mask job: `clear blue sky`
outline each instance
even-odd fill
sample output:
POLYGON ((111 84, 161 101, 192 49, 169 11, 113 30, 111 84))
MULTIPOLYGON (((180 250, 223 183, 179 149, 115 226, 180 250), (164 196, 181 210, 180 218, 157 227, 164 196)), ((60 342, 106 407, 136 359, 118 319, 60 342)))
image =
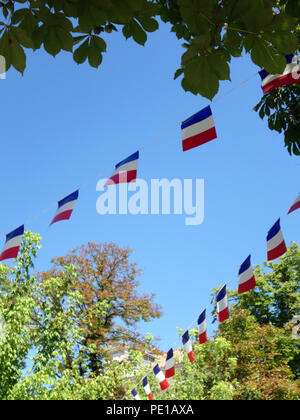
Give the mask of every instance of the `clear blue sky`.
MULTIPOLYGON (((299 211, 287 216, 287 211, 299 192, 299 159, 290 156, 283 145, 283 136, 270 131, 253 110, 261 95, 259 75, 212 107, 219 139, 184 154, 181 150, 181 136, 179 128, 140 154, 139 176, 150 182, 151 178, 203 178, 205 182, 205 220, 201 226, 184 226, 184 216, 173 215, 169 216, 99 216, 96 211, 96 201, 99 196, 95 182, 81 192, 71 220, 48 227, 55 212, 56 206, 25 227, 41 234, 43 247, 36 262, 36 269, 43 270, 50 268, 50 259, 89 241, 102 242, 114 241, 121 246, 129 245, 134 250, 133 259, 144 270, 140 290, 156 294, 156 301, 163 306, 164 317, 151 323, 141 325, 141 331, 161 338, 160 348, 167 351, 176 339, 176 327, 188 328, 206 305, 210 321, 210 292, 213 287, 227 283, 230 288, 237 288, 237 274, 239 266, 251 252, 253 264, 266 260, 266 234, 278 218, 282 216, 282 229, 287 243, 300 240, 299 211)), ((179 66, 182 49, 178 41, 166 25, 161 25, 161 30, 151 35, 145 47, 141 47, 117 34, 106 35, 109 50, 100 69, 94 70, 87 63, 77 66, 69 53, 60 54, 54 59, 42 51, 29 54, 26 71, 23 77, 13 70, 8 72, 6 80, 0 80, 1 102, 1 194, 2 198, 0 231, 3 236, 46 207, 74 191, 77 187, 134 152, 142 145, 209 104, 209 100, 183 92, 179 81, 173 81, 173 74, 179 66)), ((245 57, 232 61, 232 82, 222 82, 220 95, 259 70, 245 57)), ((209 335, 216 327, 209 324, 209 335)))

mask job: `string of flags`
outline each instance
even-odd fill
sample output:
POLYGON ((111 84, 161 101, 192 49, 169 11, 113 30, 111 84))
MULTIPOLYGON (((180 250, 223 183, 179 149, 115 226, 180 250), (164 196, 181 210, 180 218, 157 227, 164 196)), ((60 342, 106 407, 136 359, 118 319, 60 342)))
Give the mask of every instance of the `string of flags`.
MULTIPOLYGON (((272 261, 284 255, 287 250, 280 225, 280 220, 279 218, 269 231, 267 235, 267 260, 272 261)), ((254 272, 251 263, 251 255, 249 255, 244 262, 240 265, 238 273, 238 293, 241 294, 248 292, 256 287, 256 282, 254 272)), ((172 378, 175 374, 175 364, 173 347, 167 353, 164 370, 165 374, 164 375, 157 363, 153 370, 158 380, 162 391, 166 390, 170 386, 166 379, 167 378, 172 378)), ((229 309, 226 283, 217 294, 216 298, 217 308, 217 317, 219 322, 222 323, 230 317, 229 309)), ((199 344, 205 344, 208 340, 207 335, 206 312, 205 308, 198 317, 198 336, 199 344)), ((195 356, 193 350, 192 342, 189 335, 189 331, 187 329, 182 336, 182 345, 191 363, 195 362, 195 356)), ((295 202, 290 209, 288 214, 300 208, 300 193, 295 202)))
MULTIPOLYGON (((186 151, 200 146, 217 138, 217 134, 211 107, 207 106, 181 123, 182 151, 186 151)), ((259 72, 262 82, 261 86, 264 94, 276 88, 291 84, 300 82, 300 73, 298 59, 294 54, 286 55, 287 66, 281 75, 271 75, 263 69, 259 72)), ((139 158, 139 152, 143 147, 136 152, 115 165, 114 172, 105 184, 105 188, 116 184, 136 182, 139 158)), ((267 260, 271 261, 284 255, 287 250, 280 224, 280 218, 267 233, 267 260)), ((0 257, 0 261, 17 258, 25 229, 24 224, 6 235, 6 240, 0 257)), ((162 392, 166 390, 171 386, 167 380, 175 375, 175 365, 173 348, 167 352, 164 373, 157 363, 154 367, 153 371, 162 392)), ((254 273, 251 264, 251 254, 240 266, 238 276, 238 294, 244 293, 256 288, 256 283, 254 273)), ((79 196, 79 189, 59 201, 56 213, 49 226, 57 222, 70 219, 79 196)), ((224 285, 216 296, 218 321, 223 322, 229 318, 229 310, 226 285, 224 285)), ((198 325, 199 343, 204 345, 207 341, 206 309, 198 317, 198 325)), ((182 336, 182 343, 191 363, 195 361, 192 343, 188 329, 182 336)), ((144 390, 149 400, 153 399, 147 376, 141 380, 144 390)), ((288 215, 300 208, 300 193, 289 210, 288 215)), ((131 393, 136 400, 142 400, 134 387, 131 393)))
MULTIPOLYGON (((207 106, 181 123, 182 144, 183 152, 200 146, 217 138, 216 129, 210 105, 207 106)), ((300 67, 298 63, 298 57, 294 54, 285 55, 287 64, 283 74, 279 75, 274 75, 270 74, 264 69, 259 72, 262 82, 262 88, 264 94, 276 88, 291 84, 300 82, 300 67)), ((106 187, 117 184, 135 182, 137 178, 137 173, 139 157, 139 150, 134 153, 115 165, 115 171, 105 184, 106 187)), ((22 238, 24 231, 24 224, 18 228, 6 235, 6 241, 1 255, 0 256, 0 261, 17 257, 22 238)), ((50 225, 63 220, 69 220, 79 197, 79 190, 78 190, 58 201, 58 209, 50 225)), ((278 224, 270 230, 268 237, 268 250, 271 256, 275 253, 285 248, 284 243, 278 243, 275 248, 280 247, 274 250, 274 244, 281 235, 280 228, 277 232, 278 224), (272 236, 274 232, 280 236, 272 236)), ((289 211, 288 215, 300 207, 300 193, 295 202, 289 211)))
POLYGON ((298 57, 294 54, 290 54, 285 56, 287 64, 282 75, 278 74, 274 75, 270 74, 264 69, 259 72, 259 74, 262 80, 262 89, 264 94, 265 94, 276 88, 296 83, 297 81, 299 82, 300 73, 298 61, 298 57))

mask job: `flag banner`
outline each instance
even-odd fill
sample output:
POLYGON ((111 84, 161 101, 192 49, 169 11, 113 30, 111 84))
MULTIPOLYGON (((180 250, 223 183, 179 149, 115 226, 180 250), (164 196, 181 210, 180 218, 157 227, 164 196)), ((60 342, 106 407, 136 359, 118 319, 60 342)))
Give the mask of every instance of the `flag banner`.
POLYGON ((142 381, 145 392, 149 400, 153 400, 153 398, 150 387, 148 383, 147 376, 145 376, 142 381))
POLYGON ((131 392, 131 393, 134 397, 136 400, 141 400, 140 396, 139 395, 135 389, 134 388, 131 392))
POLYGON ((217 135, 213 118, 212 113, 210 106, 208 106, 192 116, 181 124, 182 136, 182 142, 183 152, 199 146, 217 138, 217 135))
POLYGON ((170 378, 174 376, 175 374, 175 366, 173 350, 172 347, 168 352, 167 354, 165 368, 165 376, 166 378, 170 378))
POLYGON ((105 186, 113 185, 115 184, 135 182, 137 177, 137 172, 139 156, 139 150, 133 154, 122 161, 115 166, 115 171, 113 175, 109 178, 105 184, 105 186))
POLYGON ((296 200, 293 204, 288 213, 289 214, 300 208, 300 194, 299 194, 296 200))
POLYGON ((286 67, 283 73, 274 75, 270 74, 264 69, 259 72, 260 76, 262 80, 262 89, 264 94, 265 94, 274 89, 283 86, 300 82, 300 67, 298 63, 297 57, 293 54, 285 55, 287 63, 286 67))
POLYGON ((19 250, 22 240, 24 232, 24 224, 13 231, 6 235, 6 241, 1 255, 0 256, 0 261, 7 260, 5 259, 17 258, 19 250))
POLYGON ((204 310, 200 315, 198 319, 198 325, 199 339, 199 343, 202 344, 203 344, 208 341, 207 337, 207 333, 206 316, 206 310, 204 310))
POLYGON ((251 264, 251 255, 248 256, 248 257, 243 263, 240 267, 239 272, 239 278, 238 293, 240 294, 251 290, 256 287, 256 283, 254 273, 251 264))
POLYGON ((267 237, 267 257, 268 261, 270 261, 278 258, 285 254, 287 250, 285 242, 282 233, 280 225, 280 219, 278 219, 276 223, 274 225, 269 231, 267 237))
POLYGON ((50 225, 51 225, 59 221, 65 220, 69 220, 70 218, 76 203, 79 196, 79 189, 71 194, 64 198, 58 202, 58 208, 55 216, 52 221, 50 225))
POLYGON ((222 322, 229 318, 229 313, 228 302, 227 298, 226 285, 224 285, 222 289, 220 291, 217 296, 217 303, 218 321, 221 322, 222 322))
POLYGON ((157 364, 153 369, 153 371, 156 377, 162 391, 165 391, 169 386, 169 384, 165 377, 164 373, 161 370, 157 364))
POLYGON ((194 362, 195 360, 195 359, 194 355, 191 341, 189 336, 189 332, 187 331, 183 334, 182 338, 182 342, 183 344, 190 361, 190 362, 194 362))

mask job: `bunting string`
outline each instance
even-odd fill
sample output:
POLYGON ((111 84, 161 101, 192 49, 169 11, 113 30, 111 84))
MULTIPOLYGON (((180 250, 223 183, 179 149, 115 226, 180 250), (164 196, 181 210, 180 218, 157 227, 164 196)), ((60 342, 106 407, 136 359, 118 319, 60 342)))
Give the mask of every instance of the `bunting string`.
MULTIPOLYGON (((181 124, 181 122, 174 125, 166 130, 161 134, 155 138, 147 142, 138 148, 139 151, 142 151, 146 149, 159 141, 164 137, 177 129, 181 124)), ((114 167, 109 167, 96 176, 93 177, 77 187, 78 191, 84 189, 94 182, 101 178, 105 176, 114 170, 114 167)), ((246 79, 233 88, 228 90, 222 95, 212 100, 212 104, 215 104, 234 91, 242 86, 248 82, 258 74, 258 71, 250 77, 246 79)), ((25 220, 25 224, 29 224, 37 219, 57 205, 57 200, 51 204, 40 211, 34 215, 31 216, 25 220)), ((5 239, 5 236, 2 236, 1 239, 5 239)))
MULTIPOLYGON (((160 135, 141 146, 136 152, 113 167, 106 169, 100 174, 90 179, 78 187, 76 191, 59 201, 52 204, 26 220, 25 225, 35 220, 58 204, 58 208, 50 225, 59 221, 69 219, 79 196, 79 191, 85 188, 98 179, 114 171, 112 176, 107 181, 105 186, 127 182, 136 181, 139 152, 146 149, 176 129, 181 125, 183 151, 197 147, 216 138, 217 134, 210 105, 203 109, 184 121, 166 130, 160 135)), ((264 70, 257 72, 210 102, 215 104, 234 91, 250 81, 259 74, 262 80, 263 94, 275 88, 293 83, 300 82, 300 77, 294 78, 294 71, 300 76, 299 66, 294 54, 286 55, 287 66, 282 75, 271 75, 264 70)), ((272 261, 284 255, 287 250, 280 223, 280 218, 267 233, 267 260, 272 261)), ((17 257, 24 232, 24 224, 6 235, 6 241, 0 257, 0 261, 17 257)), ((185 350, 191 363, 195 361, 192 341, 189 335, 189 331, 195 324, 194 319, 188 329, 179 335, 166 356, 169 363, 168 378, 174 376, 173 347, 181 339, 181 345, 185 350)), ((238 294, 244 293, 256 288, 255 278, 251 263, 251 254, 241 265, 238 274, 238 294)), ((218 322, 223 322, 230 317, 227 293, 227 288, 226 284, 221 287, 216 297, 218 322)), ((203 344, 207 341, 206 320, 206 308, 199 316, 198 321, 199 343, 203 344)), ((156 363, 153 370, 162 392, 169 388, 169 384, 160 366, 156 363)), ((149 399, 153 399, 152 393, 146 375, 141 381, 149 399)), ((289 214, 300 209, 300 193, 288 213, 289 214)), ((141 399, 135 388, 140 385, 141 380, 135 384, 131 393, 136 400, 141 399)), ((166 362, 165 369, 168 365, 166 362)))

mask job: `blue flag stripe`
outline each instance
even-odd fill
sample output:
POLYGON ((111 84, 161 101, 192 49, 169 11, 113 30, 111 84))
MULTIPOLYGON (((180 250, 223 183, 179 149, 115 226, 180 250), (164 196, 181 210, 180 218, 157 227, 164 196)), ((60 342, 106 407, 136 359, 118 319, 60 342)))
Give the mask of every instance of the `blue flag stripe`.
POLYGON ((206 119, 212 116, 212 112, 210 106, 208 106, 192 116, 183 122, 182 123, 181 127, 182 129, 186 128, 190 126, 206 119))

